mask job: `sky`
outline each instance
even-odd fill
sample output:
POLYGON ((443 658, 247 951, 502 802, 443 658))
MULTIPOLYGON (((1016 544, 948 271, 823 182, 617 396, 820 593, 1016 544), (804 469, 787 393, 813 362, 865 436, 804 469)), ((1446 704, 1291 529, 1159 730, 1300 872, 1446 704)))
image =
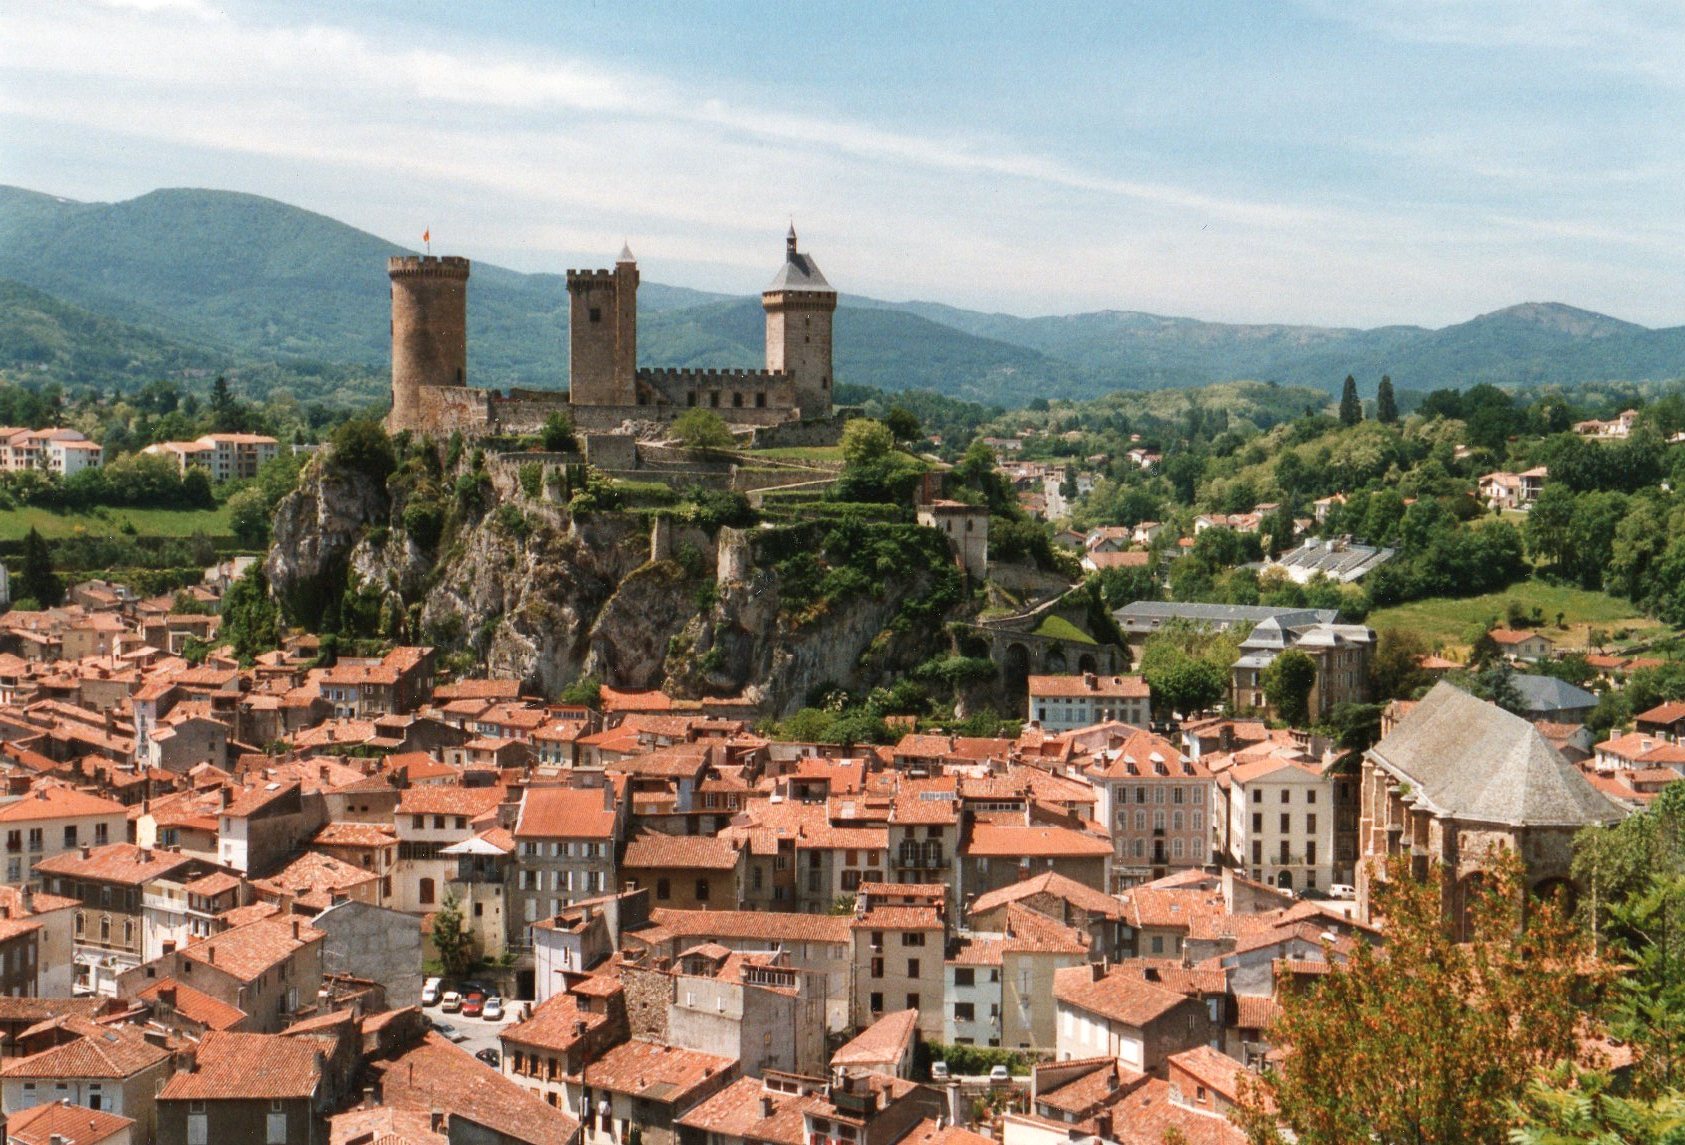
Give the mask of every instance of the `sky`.
POLYGON ((1033 315, 1118 308, 1231 322, 1441 326, 1522 301, 1559 301, 1653 326, 1685 325, 1685 6, 1677 2, 1334 0, 1064 3, 513 3, 418 0, 22 0, 0 6, 0 181, 81 200, 118 201, 164 186, 214 187, 272 196, 409 245, 431 229, 434 249, 533 272, 606 264, 629 241, 646 279, 732 293, 759 290, 777 267, 789 223, 841 292, 1033 315))

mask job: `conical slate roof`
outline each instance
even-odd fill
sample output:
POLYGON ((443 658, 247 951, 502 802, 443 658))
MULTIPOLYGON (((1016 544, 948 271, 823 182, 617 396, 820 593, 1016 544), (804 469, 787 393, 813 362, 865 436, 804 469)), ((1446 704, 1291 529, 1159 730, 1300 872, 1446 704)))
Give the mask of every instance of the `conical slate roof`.
POLYGON ((1442 681, 1386 736, 1368 752, 1372 759, 1397 779, 1411 785, 1407 800, 1457 819, 1521 826, 1580 826, 1620 819, 1625 811, 1602 794, 1527 721, 1442 681))

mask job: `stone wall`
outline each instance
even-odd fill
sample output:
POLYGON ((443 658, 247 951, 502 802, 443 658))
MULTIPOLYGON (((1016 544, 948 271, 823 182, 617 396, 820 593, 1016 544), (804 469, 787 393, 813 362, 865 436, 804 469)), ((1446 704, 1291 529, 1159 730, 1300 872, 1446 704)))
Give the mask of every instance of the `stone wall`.
POLYGON ((419 386, 415 392, 415 408, 413 421, 407 426, 394 426, 394 428, 411 428, 421 432, 441 436, 459 430, 466 434, 487 432, 491 425, 490 404, 490 391, 454 386, 419 386))
POLYGON ((626 964, 619 968, 631 1037, 668 1043, 668 1008, 673 998, 674 982, 672 976, 663 970, 626 964))

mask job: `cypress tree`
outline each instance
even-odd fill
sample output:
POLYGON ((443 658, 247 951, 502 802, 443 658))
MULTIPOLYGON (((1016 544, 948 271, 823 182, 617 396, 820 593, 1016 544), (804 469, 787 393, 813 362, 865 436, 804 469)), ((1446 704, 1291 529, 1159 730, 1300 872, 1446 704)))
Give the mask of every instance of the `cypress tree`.
POLYGON ((19 580, 20 596, 32 598, 43 608, 57 607, 63 600, 65 590, 62 579, 55 573, 49 546, 36 529, 32 528, 24 539, 19 580))
POLYGON ((1376 413, 1378 421, 1384 424, 1396 424, 1399 418, 1393 385, 1389 376, 1383 375, 1378 388, 1376 413))
POLYGON ((1343 426, 1355 426, 1363 420, 1363 413, 1361 401, 1358 396, 1355 378, 1349 374, 1344 383, 1339 408, 1339 419, 1343 426))

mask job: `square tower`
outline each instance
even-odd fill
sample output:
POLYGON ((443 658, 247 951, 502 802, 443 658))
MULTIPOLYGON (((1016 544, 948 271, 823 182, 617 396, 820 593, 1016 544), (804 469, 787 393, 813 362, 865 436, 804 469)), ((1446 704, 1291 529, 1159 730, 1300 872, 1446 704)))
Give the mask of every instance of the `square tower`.
POLYGON ((571 405, 636 406, 637 318, 637 290, 640 276, 630 249, 624 247, 613 270, 568 270, 567 285, 570 296, 570 374, 569 397, 571 405))
POLYGON ((788 233, 785 262, 762 296, 766 317, 766 370, 787 375, 793 383, 797 407, 803 419, 829 416, 832 406, 833 370, 833 317, 839 298, 811 257, 799 252, 793 224, 788 233))

